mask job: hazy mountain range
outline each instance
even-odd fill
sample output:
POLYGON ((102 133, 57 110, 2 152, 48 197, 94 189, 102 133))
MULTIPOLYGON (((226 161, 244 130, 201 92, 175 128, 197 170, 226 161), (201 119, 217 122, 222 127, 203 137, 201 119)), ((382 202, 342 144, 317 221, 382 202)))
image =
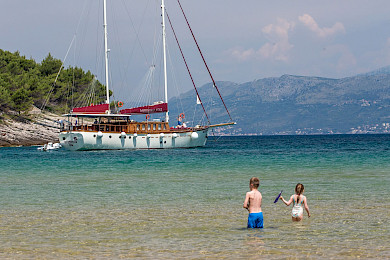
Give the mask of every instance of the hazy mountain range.
MULTIPOLYGON (((238 122, 236 126, 222 130, 224 134, 310 134, 341 133, 366 133, 387 132, 390 128, 390 66, 369 73, 338 79, 315 77, 284 75, 280 77, 266 78, 240 84, 229 82, 216 82, 234 121, 238 122)), ((225 122, 229 120, 224 107, 219 100, 218 95, 211 84, 207 84, 199 88, 200 97, 208 112, 211 123, 225 122)), ((196 96, 194 91, 190 91, 170 100, 170 107, 171 115, 176 115, 184 107, 188 120, 199 121, 201 116, 201 105, 195 106, 196 96)))

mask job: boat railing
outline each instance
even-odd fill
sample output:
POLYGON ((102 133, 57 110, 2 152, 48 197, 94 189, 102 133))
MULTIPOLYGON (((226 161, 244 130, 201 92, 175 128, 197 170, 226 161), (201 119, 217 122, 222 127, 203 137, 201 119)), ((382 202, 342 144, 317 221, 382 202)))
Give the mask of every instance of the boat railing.
POLYGON ((128 133, 138 133, 142 134, 153 133, 168 133, 173 131, 177 132, 181 132, 198 131, 204 129, 204 127, 167 127, 168 125, 164 123, 159 123, 151 122, 149 123, 139 122, 132 124, 126 124, 126 125, 114 123, 115 124, 107 124, 107 123, 87 125, 88 124, 82 125, 69 125, 67 130, 72 131, 84 131, 99 132, 97 131, 106 132, 113 132, 119 133, 123 132, 128 133))

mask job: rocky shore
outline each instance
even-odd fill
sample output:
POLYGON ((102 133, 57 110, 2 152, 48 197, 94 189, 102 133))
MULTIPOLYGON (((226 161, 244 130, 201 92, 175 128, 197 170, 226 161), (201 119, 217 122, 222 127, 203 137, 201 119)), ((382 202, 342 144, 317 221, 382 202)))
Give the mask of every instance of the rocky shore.
POLYGON ((58 121, 61 118, 57 115, 49 113, 41 113, 40 111, 29 116, 30 120, 24 120, 24 122, 15 121, 10 119, 5 119, 0 125, 0 147, 21 146, 42 145, 49 142, 58 142, 58 136, 60 129, 58 121))

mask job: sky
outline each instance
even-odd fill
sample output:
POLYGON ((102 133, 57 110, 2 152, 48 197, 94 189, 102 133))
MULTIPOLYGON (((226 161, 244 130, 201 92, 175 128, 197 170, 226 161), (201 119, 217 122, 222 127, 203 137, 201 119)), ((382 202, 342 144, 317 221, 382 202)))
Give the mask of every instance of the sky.
MULTIPOLYGON (((182 5, 215 80, 242 83, 269 77, 277 77, 285 74, 337 78, 347 77, 367 72, 390 65, 390 0, 276 0, 272 1, 254 0, 233 1, 229 0, 181 0, 182 5)), ((55 57, 65 61, 65 65, 81 67, 96 74, 99 80, 104 82, 104 72, 102 72, 102 21, 101 0, 42 0, 38 1, 24 0, 0 0, 0 48, 11 52, 18 51, 22 54, 39 62, 46 57, 49 52, 55 57)), ((159 0, 108 0, 108 20, 111 76, 111 81, 120 95, 129 84, 138 92, 141 84, 148 81, 148 72, 152 64, 160 64, 159 58, 153 59, 153 48, 158 40, 156 28, 160 28, 159 0)), ((211 82, 204 67, 175 0, 166 0, 167 11, 171 18, 192 73, 198 86, 211 82)), ((167 37, 169 60, 178 63, 180 68, 175 76, 169 76, 170 85, 183 86, 182 90, 172 91, 168 95, 173 96, 180 92, 189 90, 192 86, 178 51, 174 39, 167 37)), ((167 23, 167 36, 172 33, 167 23)), ((174 65, 168 65, 168 71, 173 70, 174 65)))

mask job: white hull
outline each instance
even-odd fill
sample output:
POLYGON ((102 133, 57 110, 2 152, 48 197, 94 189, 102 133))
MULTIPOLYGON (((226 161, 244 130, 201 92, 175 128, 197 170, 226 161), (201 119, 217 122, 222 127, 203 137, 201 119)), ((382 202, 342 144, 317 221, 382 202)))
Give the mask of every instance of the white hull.
POLYGON ((40 151, 56 150, 61 148, 61 145, 58 143, 54 143, 54 144, 50 142, 49 143, 44 145, 44 146, 36 148, 40 151))
POLYGON ((60 144, 65 148, 69 150, 110 150, 133 149, 159 149, 182 148, 202 147, 206 144, 208 133, 208 129, 205 129, 192 132, 166 133, 164 135, 158 134, 129 134, 123 135, 120 133, 104 133, 100 137, 98 132, 80 131, 61 132, 59 136, 60 144))

